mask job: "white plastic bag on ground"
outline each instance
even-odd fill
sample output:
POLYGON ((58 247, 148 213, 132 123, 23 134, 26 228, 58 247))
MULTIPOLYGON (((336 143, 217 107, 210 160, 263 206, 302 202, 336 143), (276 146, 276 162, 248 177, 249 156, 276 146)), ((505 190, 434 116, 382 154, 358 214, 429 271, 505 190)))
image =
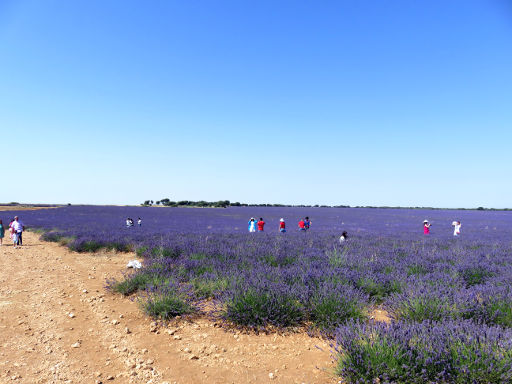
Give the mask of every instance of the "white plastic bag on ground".
POLYGON ((128 268, 132 268, 139 269, 143 266, 142 265, 138 260, 132 260, 130 261, 129 261, 126 267, 128 268))

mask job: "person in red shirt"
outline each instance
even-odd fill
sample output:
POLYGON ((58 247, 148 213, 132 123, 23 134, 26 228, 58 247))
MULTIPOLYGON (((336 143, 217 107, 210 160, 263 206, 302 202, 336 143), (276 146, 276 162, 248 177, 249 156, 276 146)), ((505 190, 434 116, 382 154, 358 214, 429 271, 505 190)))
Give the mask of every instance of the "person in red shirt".
POLYGON ((299 230, 304 231, 306 230, 306 225, 304 219, 301 218, 298 224, 299 230))
POLYGON ((257 223, 258 232, 263 231, 264 231, 264 227, 265 223, 261 217, 257 223))
POLYGON ((283 218, 281 218, 280 221, 279 227, 279 231, 283 233, 286 232, 286 227, 285 222, 283 218))

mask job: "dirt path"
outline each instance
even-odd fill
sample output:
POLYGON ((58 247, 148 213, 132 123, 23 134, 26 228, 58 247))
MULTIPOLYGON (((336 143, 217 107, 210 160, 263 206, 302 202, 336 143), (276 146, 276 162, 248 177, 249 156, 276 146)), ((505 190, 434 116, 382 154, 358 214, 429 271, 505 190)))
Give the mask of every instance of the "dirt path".
POLYGON ((336 383, 337 379, 331 374, 333 367, 328 344, 322 340, 309 337, 303 334, 283 335, 254 335, 236 334, 217 327, 208 319, 200 319, 191 323, 185 321, 160 329, 141 313, 135 301, 107 292, 104 287, 106 278, 119 276, 133 255, 112 253, 78 254, 56 244, 39 241, 37 234, 23 233, 25 246, 21 249, 13 249, 7 235, 0 250, 0 383, 181 383, 261 383, 267 382, 290 383, 336 383))

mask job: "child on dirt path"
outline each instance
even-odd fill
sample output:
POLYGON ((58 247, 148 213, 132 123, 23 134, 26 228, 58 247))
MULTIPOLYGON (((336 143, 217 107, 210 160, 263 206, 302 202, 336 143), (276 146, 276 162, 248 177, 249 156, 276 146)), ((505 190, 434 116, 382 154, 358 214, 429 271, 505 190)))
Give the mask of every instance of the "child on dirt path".
POLYGON ((9 238, 12 239, 13 237, 14 229, 12 228, 12 224, 14 221, 14 219, 11 219, 9 223, 9 227, 8 225, 9 231, 9 238))
POLYGON ((11 225, 11 227, 13 230, 13 238, 14 248, 17 248, 22 246, 22 234, 24 229, 24 225, 20 222, 18 216, 15 216, 13 221, 11 225))

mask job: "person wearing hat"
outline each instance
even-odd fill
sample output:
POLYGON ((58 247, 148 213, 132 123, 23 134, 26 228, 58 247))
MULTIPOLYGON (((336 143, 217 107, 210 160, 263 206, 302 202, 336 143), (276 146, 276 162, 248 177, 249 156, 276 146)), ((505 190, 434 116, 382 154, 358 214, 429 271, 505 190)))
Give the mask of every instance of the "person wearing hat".
POLYGON ((431 225, 428 220, 424 220, 423 224, 424 226, 424 234, 426 235, 430 234, 430 227, 431 225))
POLYGON ((285 222, 283 218, 280 219, 279 227, 279 231, 282 233, 286 232, 286 227, 285 222))
POLYGON ((256 232, 256 222, 254 217, 252 217, 248 223, 248 228, 249 232, 256 232))

